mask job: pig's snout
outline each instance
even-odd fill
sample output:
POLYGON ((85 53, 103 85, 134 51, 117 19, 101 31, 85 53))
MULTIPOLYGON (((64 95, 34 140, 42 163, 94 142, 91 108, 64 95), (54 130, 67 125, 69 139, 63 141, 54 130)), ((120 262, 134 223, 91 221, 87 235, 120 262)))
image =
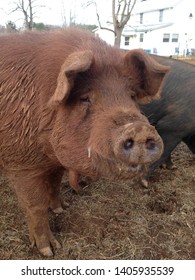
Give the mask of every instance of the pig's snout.
POLYGON ((163 144, 162 140, 157 132, 154 127, 146 123, 137 121, 138 122, 131 123, 124 125, 121 129, 120 136, 119 134, 118 139, 115 143, 115 155, 120 158, 121 161, 130 168, 131 171, 139 171, 140 165, 149 164, 159 159, 163 151, 163 144))
MULTIPOLYGON (((146 138, 145 145, 146 150, 153 151, 154 151, 156 147, 156 143, 155 139, 148 138, 147 140, 146 138)), ((133 147, 135 142, 134 141, 134 140, 130 138, 131 139, 128 139, 125 141, 123 147, 124 145, 124 149, 125 153, 131 152, 130 151, 133 147)))

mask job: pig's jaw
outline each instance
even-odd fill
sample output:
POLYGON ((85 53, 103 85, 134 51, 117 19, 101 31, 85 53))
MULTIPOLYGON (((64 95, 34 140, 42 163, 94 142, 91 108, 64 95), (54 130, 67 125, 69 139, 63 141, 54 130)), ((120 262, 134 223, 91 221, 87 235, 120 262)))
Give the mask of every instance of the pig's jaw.
POLYGON ((126 164, 115 158, 107 158, 102 155, 96 153, 95 149, 94 151, 92 144, 87 149, 88 159, 91 163, 95 172, 97 177, 101 177, 109 179, 127 179, 132 177, 139 176, 144 173, 147 167, 144 163, 130 163, 126 164))
POLYGON ((142 172, 144 165, 140 164, 136 164, 138 165, 132 164, 134 165, 127 166, 123 166, 119 165, 118 168, 120 173, 124 172, 129 173, 134 173, 136 175, 138 173, 142 172))

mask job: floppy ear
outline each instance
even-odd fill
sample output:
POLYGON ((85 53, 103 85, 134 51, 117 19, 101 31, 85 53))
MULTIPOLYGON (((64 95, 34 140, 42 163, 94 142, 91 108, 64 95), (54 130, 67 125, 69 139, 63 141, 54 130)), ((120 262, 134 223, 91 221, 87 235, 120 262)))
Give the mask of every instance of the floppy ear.
POLYGON ((136 96, 137 103, 144 104, 152 100, 160 97, 161 88, 162 82, 165 76, 169 69, 169 67, 162 65, 157 62, 148 54, 142 50, 133 50, 128 52, 125 56, 125 62, 132 77, 135 82, 134 89, 136 96))
POLYGON ((83 72, 89 69, 93 61, 93 53, 90 51, 79 51, 71 54, 67 57, 65 61, 62 65, 57 79, 57 86, 55 91, 53 95, 50 99, 48 105, 55 108, 55 107, 63 101, 67 99, 72 88, 74 83, 74 79, 75 79, 77 73, 82 72, 83 72))

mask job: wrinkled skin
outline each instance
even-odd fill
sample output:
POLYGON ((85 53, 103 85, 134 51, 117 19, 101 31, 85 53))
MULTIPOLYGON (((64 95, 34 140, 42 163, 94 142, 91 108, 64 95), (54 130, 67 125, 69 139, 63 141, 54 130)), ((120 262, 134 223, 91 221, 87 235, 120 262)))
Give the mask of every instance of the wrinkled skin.
POLYGON ((187 63, 169 58, 160 57, 156 56, 152 56, 156 61, 170 67, 170 71, 165 78, 161 94, 161 98, 150 103, 142 106, 141 107, 142 112, 147 116, 151 124, 155 126, 163 141, 164 145, 164 151, 160 159, 152 164, 146 177, 147 179, 156 168, 162 164, 166 164, 167 168, 172 168, 171 153, 182 140, 194 154, 195 152, 195 120, 194 116, 195 112, 195 66, 187 63))
POLYGON ((48 210, 49 206, 55 213, 63 212, 63 203, 60 198, 60 184, 64 170, 73 170, 72 182, 75 182, 74 173, 94 178, 100 177, 111 178, 128 178, 139 175, 146 166, 159 158, 163 150, 163 143, 154 127, 150 125, 146 117, 139 112, 138 103, 143 103, 159 97, 161 84, 168 68, 153 61, 145 52, 137 50, 126 53, 111 47, 87 32, 78 30, 66 29, 68 30, 45 33, 28 33, 17 35, 4 36, 0 43, 1 54, 0 69, 0 163, 1 168, 12 184, 26 213, 31 241, 44 256, 53 256, 52 248, 61 247, 50 230, 48 220, 48 210))

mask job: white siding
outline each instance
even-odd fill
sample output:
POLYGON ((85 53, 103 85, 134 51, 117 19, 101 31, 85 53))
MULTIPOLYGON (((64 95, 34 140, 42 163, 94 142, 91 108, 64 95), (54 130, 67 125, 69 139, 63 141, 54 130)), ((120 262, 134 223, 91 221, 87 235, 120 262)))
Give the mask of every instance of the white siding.
MULTIPOLYGON (((179 55, 186 55, 188 49, 195 48, 195 0, 147 0, 145 1, 141 1, 136 4, 134 11, 129 23, 125 28, 121 40, 121 48, 126 49, 142 48, 152 53, 156 52, 160 55, 176 55, 176 49, 179 49, 179 55), (170 38, 169 42, 163 42, 163 38, 164 34, 170 34, 170 38), (172 42, 173 34, 178 34, 178 42, 172 42), (163 10, 163 17, 160 23, 159 20, 160 10, 163 10), (140 13, 143 13, 143 23, 140 25, 140 13), (130 36, 129 45, 127 45, 127 38, 125 41, 125 36, 130 36), (140 33, 143 33, 143 42, 140 42, 140 33), (194 15, 192 19, 188 18, 190 14, 194 15)), ((100 37, 112 45, 114 44, 114 36, 112 32, 99 30, 98 32, 100 37)))

